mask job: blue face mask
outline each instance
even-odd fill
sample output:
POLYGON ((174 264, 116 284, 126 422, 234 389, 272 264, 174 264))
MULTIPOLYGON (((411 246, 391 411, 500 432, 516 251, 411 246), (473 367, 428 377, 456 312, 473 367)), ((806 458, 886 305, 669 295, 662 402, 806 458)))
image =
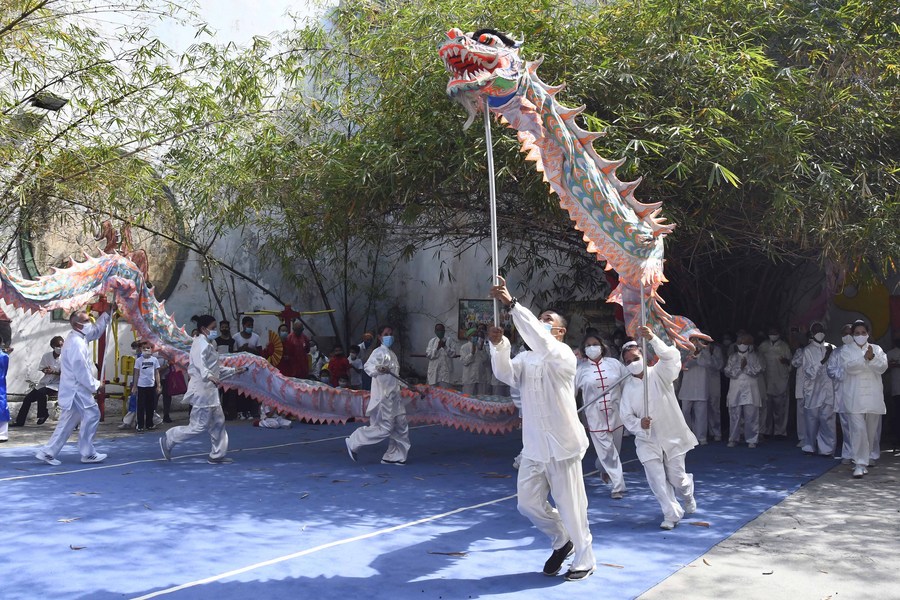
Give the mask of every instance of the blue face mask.
POLYGON ((214 340, 219 337, 219 331, 217 330, 212 330, 208 332, 207 337, 210 341, 214 340))
POLYGON ((393 336, 383 336, 382 339, 382 343, 385 347, 389 348, 392 346, 393 342, 394 341, 393 336))
POLYGON ((288 333, 285 331, 281 331, 280 333, 279 331, 279 335, 282 340, 286 339, 288 337, 288 333))
POLYGON ((242 330, 247 334, 252 334, 253 330, 253 328, 251 327, 246 327, 242 330))
POLYGON ((553 327, 552 323, 543 323, 544 326, 547 331, 547 332, 552 334, 553 327))

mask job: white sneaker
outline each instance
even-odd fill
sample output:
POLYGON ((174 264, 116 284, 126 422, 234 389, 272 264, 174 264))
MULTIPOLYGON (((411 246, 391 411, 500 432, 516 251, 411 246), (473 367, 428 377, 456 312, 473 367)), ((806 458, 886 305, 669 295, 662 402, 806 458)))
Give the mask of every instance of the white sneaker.
POLYGON ((750 443, 749 445, 748 443, 748 448, 753 449, 757 447, 757 444, 755 443, 750 443))
POLYGON ((612 491, 610 495, 611 499, 618 500, 622 500, 624 495, 623 492, 617 491, 612 491))
POLYGON ((159 438, 159 443, 161 451, 166 461, 171 461, 171 450, 168 446, 165 434, 159 438))
POLYGON ((102 462, 107 458, 107 454, 100 453, 96 453, 90 456, 81 458, 81 462, 86 464, 93 463, 98 463, 102 462))
POLYGON ((699 441, 699 445, 704 446, 708 444, 708 441, 704 439, 699 441))
POLYGON ((732 448, 736 446, 735 442, 728 441, 730 442, 727 443, 727 447, 732 448))
POLYGON ((853 471, 853 475, 852 473, 853 478, 861 479, 865 473, 865 471, 864 467, 860 466, 856 466, 853 471))
POLYGON ((693 497, 685 503, 684 508, 684 512, 686 515, 695 513, 697 509, 696 501, 693 497))
POLYGON ((676 524, 673 522, 667 520, 663 520, 660 524, 660 528, 664 530, 671 530, 675 528, 676 524))
POLYGON ((52 466, 58 466, 62 464, 61 462, 48 454, 40 450, 34 457, 52 466))

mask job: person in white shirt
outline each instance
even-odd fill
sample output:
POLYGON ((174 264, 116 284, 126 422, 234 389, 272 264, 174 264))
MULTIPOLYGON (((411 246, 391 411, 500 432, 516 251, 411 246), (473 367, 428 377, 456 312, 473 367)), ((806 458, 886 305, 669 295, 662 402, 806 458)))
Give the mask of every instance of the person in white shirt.
POLYGON ((686 356, 682 362, 681 383, 677 396, 681 402, 683 415, 687 424, 698 440, 700 445, 707 445, 708 414, 710 391, 710 382, 709 371, 714 370, 717 374, 723 365, 716 362, 716 357, 710 350, 705 340, 697 336, 690 336, 690 341, 694 346, 695 350, 686 356))
MULTIPOLYGON (((262 350, 259 335, 254 332, 254 319, 246 315, 241 321, 242 329, 240 333, 234 337, 234 352, 247 352, 257 355, 262 355, 262 350)), ((242 394, 237 394, 236 406, 237 405, 238 418, 242 420, 250 420, 259 415, 259 404, 254 400, 242 394)))
POLYGON ((72 329, 64 343, 60 358, 60 379, 58 393, 58 403, 61 413, 58 423, 49 441, 35 456, 40 460, 54 466, 61 464, 56 457, 80 421, 78 445, 82 463, 97 463, 107 459, 106 454, 96 452, 93 444, 100 418, 100 412, 94 396, 102 384, 95 375, 97 371, 89 344, 105 333, 110 322, 112 305, 93 324, 84 310, 73 312, 68 320, 72 329))
POLYGON ((485 373, 490 367, 490 355, 485 346, 485 341, 478 333, 478 329, 470 328, 466 333, 469 341, 461 346, 459 354, 462 365, 462 392, 468 395, 489 394, 490 383, 484 384, 485 373))
POLYGON ((858 320, 853 323, 853 343, 842 354, 845 376, 842 386, 845 409, 848 413, 854 465, 853 478, 862 478, 867 472, 877 440, 878 427, 886 409, 883 396, 882 374, 887 370, 888 363, 886 354, 878 345, 870 343, 868 326, 864 321, 858 320))
POLYGON ((31 405, 36 401, 38 406, 37 411, 37 424, 41 426, 49 417, 47 403, 49 395, 55 395, 58 391, 60 375, 60 357, 64 341, 61 336, 55 336, 50 341, 51 351, 44 354, 41 359, 39 369, 42 375, 34 390, 30 391, 24 398, 15 422, 9 425, 15 427, 21 427, 25 425, 31 405))
POLYGON ((364 372, 364 362, 359 358, 360 352, 360 348, 358 345, 354 345, 349 348, 349 353, 348 360, 350 364, 349 377, 349 384, 351 389, 358 390, 362 388, 363 380, 362 376, 364 372))
POLYGON ((435 337, 430 340, 426 349, 426 356, 428 360, 427 379, 427 384, 447 388, 453 388, 451 383, 453 368, 452 359, 458 355, 454 340, 446 338, 446 330, 443 324, 439 323, 434 326, 435 337))
POLYGON ((797 447, 801 448, 805 444, 806 434, 806 422, 804 394, 805 382, 805 375, 802 368, 804 348, 811 342, 811 332, 807 331, 806 336, 806 343, 795 350, 790 363, 795 370, 795 387, 794 391, 796 400, 797 417, 797 422, 796 427, 798 440, 797 447))
POLYGON ((730 419, 730 431, 728 447, 733 447, 740 441, 741 429, 741 421, 743 421, 744 438, 750 448, 755 448, 758 442, 758 410, 761 403, 761 396, 757 378, 764 368, 758 356, 753 350, 753 336, 745 332, 738 335, 737 351, 729 357, 728 362, 724 370, 725 374, 730 380, 727 402, 730 419))
POLYGON ((623 379, 630 375, 621 362, 615 358, 609 357, 607 348, 598 336, 589 335, 583 340, 582 351, 587 359, 578 364, 575 379, 575 390, 581 392, 589 432, 597 454, 599 467, 603 481, 611 485, 610 497, 614 499, 621 499, 626 490, 620 455, 623 431, 623 426, 619 412, 623 379))
POLYGON ((900 441, 900 331, 894 332, 893 341, 894 348, 886 353, 888 360, 888 364, 890 371, 889 381, 890 389, 890 407, 887 414, 889 415, 890 421, 888 429, 895 448, 900 441))
POLYGON ((142 432, 146 429, 155 430, 154 413, 157 397, 161 390, 160 373, 159 375, 160 365, 158 359, 152 355, 152 345, 145 341, 140 344, 141 355, 136 358, 135 363, 132 387, 132 393, 136 394, 137 400, 136 416, 137 420, 137 431, 142 432))
POLYGON ((769 327, 766 340, 759 345, 758 352, 765 365, 766 381, 766 392, 764 401, 767 406, 767 420, 762 429, 764 433, 786 438, 789 412, 788 386, 792 356, 789 345, 782 339, 777 327, 769 327))
POLYGON ((711 342, 707 347, 713 358, 713 366, 707 368, 709 392, 708 421, 708 428, 707 433, 712 436, 714 441, 719 442, 722 438, 721 406, 722 392, 722 369, 725 363, 724 353, 721 346, 715 342, 711 342))
POLYGON ((373 350, 364 367, 366 373, 372 378, 371 391, 365 415, 370 419, 369 425, 358 428, 345 441, 349 455, 355 463, 358 459, 358 451, 361 447, 376 444, 386 439, 389 439, 388 447, 381 460, 381 464, 405 465, 411 445, 405 405, 401 395, 399 375, 400 368, 398 358, 390 349, 394 342, 393 327, 383 326, 379 338, 381 344, 373 350))
POLYGON ((570 347, 563 342, 566 331, 566 319, 552 311, 544 311, 538 319, 509 294, 503 279, 498 277, 499 284, 492 287, 490 295, 507 306, 515 327, 530 350, 511 359, 511 345, 500 327, 492 327, 489 332, 492 367, 497 378, 521 393, 523 447, 517 478, 518 508, 536 527, 550 538, 553 551, 543 568, 544 575, 556 576, 569 554, 575 554, 565 577, 569 581, 582 580, 592 574, 596 566, 587 514, 587 502, 581 462, 590 443, 577 414, 574 385, 576 369, 576 358, 570 347), (555 508, 548 502, 548 495, 553 497, 555 508))
POLYGON ((845 324, 842 329, 842 346, 831 353, 826 363, 826 369, 828 376, 832 379, 834 388, 834 409, 838 417, 842 435, 842 446, 838 458, 842 458, 842 464, 850 464, 852 460, 852 449, 850 441, 850 433, 849 420, 844 401, 843 382, 845 375, 843 363, 843 354, 846 347, 853 343, 852 330, 852 324, 845 324))
POLYGON ((163 457, 167 460, 171 460, 171 452, 175 445, 186 441, 204 432, 208 432, 212 446, 207 462, 211 464, 227 464, 234 461, 226 455, 228 447, 228 437, 225 427, 225 417, 219 398, 218 387, 221 381, 226 378, 246 371, 246 367, 234 368, 222 366, 215 342, 218 335, 216 319, 212 315, 193 316, 191 320, 197 323, 198 335, 194 338, 191 346, 188 373, 189 379, 187 389, 182 402, 192 405, 188 426, 178 426, 170 429, 161 437, 159 442, 163 457))
POLYGON ((806 423, 806 437, 802 448, 803 452, 810 455, 817 453, 824 456, 832 456, 836 440, 834 408, 834 382, 828 377, 826 364, 835 347, 825 341, 824 325, 820 322, 814 322, 810 329, 813 337, 811 342, 804 348, 801 368, 804 374, 804 403, 806 423))
POLYGON ((640 326, 637 337, 648 340, 660 360, 653 366, 644 368, 644 356, 637 342, 628 342, 623 346, 622 355, 626 367, 633 377, 626 381, 622 394, 621 415, 625 426, 634 434, 637 455, 644 467, 648 483, 663 512, 660 529, 672 530, 685 515, 694 513, 697 509, 693 476, 686 472, 685 460, 687 452, 697 446, 698 441, 687 425, 675 395, 674 384, 681 370, 680 350, 661 341, 648 327, 640 326), (647 410, 644 409, 644 388, 647 384, 647 410))
POLYGON ((262 402, 260 410, 261 414, 259 420, 255 421, 254 424, 259 427, 269 429, 288 428, 292 428, 292 421, 277 413, 274 408, 262 402))

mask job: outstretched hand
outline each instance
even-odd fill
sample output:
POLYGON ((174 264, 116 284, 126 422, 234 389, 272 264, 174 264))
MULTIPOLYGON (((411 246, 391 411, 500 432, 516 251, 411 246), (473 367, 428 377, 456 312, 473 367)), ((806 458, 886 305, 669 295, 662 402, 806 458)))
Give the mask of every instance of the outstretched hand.
POLYGON ((504 278, 498 275, 497 277, 499 284, 492 287, 489 293, 490 297, 502 301, 507 307, 512 302, 512 298, 506 286, 506 282, 504 278))

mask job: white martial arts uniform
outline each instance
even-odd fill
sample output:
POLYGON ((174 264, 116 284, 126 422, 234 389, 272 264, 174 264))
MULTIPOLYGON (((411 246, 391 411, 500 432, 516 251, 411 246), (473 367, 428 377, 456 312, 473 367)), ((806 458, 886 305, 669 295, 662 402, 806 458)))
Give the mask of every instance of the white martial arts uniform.
POLYGON ((462 393, 470 395, 483 395, 490 394, 490 355, 488 350, 479 342, 477 350, 470 340, 460 347, 460 357, 462 364, 462 393))
POLYGON ((836 440, 834 408, 834 384, 827 374, 827 366, 822 362, 828 348, 835 348, 830 344, 813 341, 804 348, 802 368, 804 375, 804 403, 806 423, 803 451, 807 453, 817 453, 821 455, 832 455, 836 440))
POLYGON ((594 444, 601 470, 609 476, 612 494, 625 492, 626 488, 620 456, 623 426, 619 413, 622 385, 618 385, 602 398, 603 392, 629 374, 621 362, 611 357, 603 357, 598 362, 588 359, 578 364, 575 379, 575 389, 582 392, 582 400, 590 434, 594 444))
POLYGON ((887 355, 878 345, 866 343, 862 348, 854 342, 846 346, 846 350, 842 350, 842 357, 845 373, 843 384, 843 398, 849 421, 853 459, 857 466, 867 467, 871 460, 877 460, 878 456, 873 456, 881 417, 886 411, 883 394, 882 374, 887 370, 887 355), (875 357, 866 361, 865 356, 868 346, 872 348, 875 357))
POLYGON ((228 437, 225 427, 225 417, 220 402, 217 384, 213 380, 221 381, 235 373, 235 368, 221 366, 216 344, 212 343, 205 334, 200 333, 193 339, 188 370, 189 382, 181 403, 193 405, 188 426, 179 426, 169 429, 163 437, 163 442, 170 451, 176 445, 204 432, 208 432, 211 442, 210 459, 220 459, 226 455, 228 447, 228 437))
POLYGON ((636 454, 644 467, 650 488, 659 503, 666 521, 674 525, 680 521, 686 512, 677 499, 682 499, 686 507, 694 502, 694 487, 693 476, 685 471, 685 454, 699 443, 686 423, 674 392, 674 383, 681 370, 681 359, 679 350, 673 346, 669 346, 656 336, 649 341, 659 359, 655 365, 647 368, 648 398, 648 415, 644 415, 644 384, 641 378, 633 377, 625 382, 621 402, 621 417, 625 426, 635 437, 636 454), (641 428, 641 418, 648 416, 652 419, 649 429, 641 428))
POLYGON ((681 383, 677 396, 681 403, 683 414, 686 422, 701 444, 707 444, 707 439, 709 396, 709 370, 714 369, 717 374, 722 365, 715 363, 716 357, 705 347, 698 355, 689 355, 683 362, 681 376, 681 383))
POLYGON ((744 438, 747 443, 755 445, 758 441, 758 410, 761 403, 761 396, 758 380, 759 374, 764 370, 757 354, 751 350, 744 353, 738 351, 730 356, 724 371, 730 382, 727 400, 727 404, 729 408, 730 424, 729 443, 736 443, 740 441, 741 429, 740 424, 743 419, 743 428, 744 438), (742 359, 746 359, 746 366, 741 366, 742 359))
POLYGON ((719 366, 707 368, 709 394, 708 417, 708 435, 711 435, 715 441, 721 441, 722 436, 721 415, 721 372, 725 363, 723 351, 718 344, 712 343, 707 346, 714 359, 714 364, 719 366))
POLYGON ((574 386, 576 358, 570 347, 556 339, 528 309, 516 303, 510 310, 515 327, 531 350, 510 358, 511 346, 506 336, 497 346, 491 345, 492 367, 497 378, 520 392, 522 408, 522 427, 523 447, 517 480, 518 508, 535 526, 549 537, 554 551, 571 541, 575 551, 570 569, 577 571, 595 569, 592 539, 587 518, 587 502, 581 461, 589 445, 587 436, 577 414, 574 386), (552 494, 556 508, 549 503, 548 494, 552 494))
POLYGON ((264 428, 278 429, 279 428, 292 428, 292 421, 276 413, 274 408, 266 404, 261 404, 260 409, 261 413, 259 421, 259 427, 264 428))
POLYGON ((792 359, 792 365, 795 369, 795 390, 797 417, 797 424, 796 426, 798 441, 797 447, 802 447, 805 442, 806 419, 803 396, 805 384, 805 378, 802 367, 804 346, 797 349, 794 353, 792 359))
POLYGON ((844 401, 843 384, 845 373, 843 363, 843 350, 849 346, 845 344, 833 351, 826 365, 826 369, 828 376, 832 379, 834 387, 834 410, 838 417, 840 424, 842 435, 842 445, 839 457, 844 460, 852 460, 852 450, 850 434, 849 417, 847 413, 844 401))
POLYGON ((381 345, 372 352, 364 367, 365 371, 372 379, 371 391, 366 413, 370 420, 369 425, 356 429, 349 438, 348 447, 354 452, 363 446, 376 444, 385 439, 389 439, 388 447, 381 460, 391 463, 405 463, 411 446, 405 408, 400 391, 400 382, 395 376, 399 375, 399 362, 396 356, 389 348, 381 345), (391 373, 381 373, 378 367, 387 367, 391 373))
POLYGON ((95 375, 96 370, 89 342, 98 339, 105 333, 110 322, 110 315, 104 312, 93 324, 88 323, 84 325, 81 331, 73 330, 68 334, 60 356, 60 378, 57 399, 61 413, 55 429, 47 445, 40 451, 46 456, 55 458, 65 444, 74 429, 80 422, 78 446, 82 460, 96 454, 93 444, 100 418, 100 412, 94 396, 101 384, 95 375))
POLYGON ((426 357, 428 358, 427 381, 428 385, 435 385, 446 388, 452 387, 452 375, 453 369, 452 360, 457 354, 456 343, 445 335, 443 339, 445 343, 444 347, 438 348, 441 339, 436 336, 431 339, 428 344, 426 350, 426 357))
POLYGON ((789 412, 788 388, 792 354, 788 345, 784 340, 779 339, 773 343, 768 339, 759 345, 758 352, 765 365, 766 393, 764 399, 767 409, 766 421, 760 432, 769 435, 786 436, 789 412))

